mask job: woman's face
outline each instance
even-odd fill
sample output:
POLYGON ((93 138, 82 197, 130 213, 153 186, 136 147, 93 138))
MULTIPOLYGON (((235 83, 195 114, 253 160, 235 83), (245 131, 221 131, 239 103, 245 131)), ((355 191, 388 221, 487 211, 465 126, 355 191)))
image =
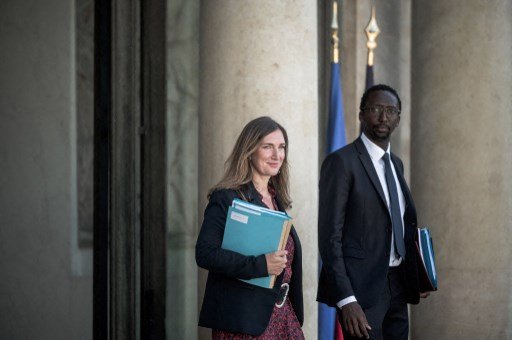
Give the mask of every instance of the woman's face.
POLYGON ((254 170, 253 175, 257 175, 261 177, 269 177, 277 175, 285 158, 285 148, 286 148, 284 136, 281 130, 278 129, 273 132, 265 136, 260 143, 256 151, 251 155, 251 160, 254 170))

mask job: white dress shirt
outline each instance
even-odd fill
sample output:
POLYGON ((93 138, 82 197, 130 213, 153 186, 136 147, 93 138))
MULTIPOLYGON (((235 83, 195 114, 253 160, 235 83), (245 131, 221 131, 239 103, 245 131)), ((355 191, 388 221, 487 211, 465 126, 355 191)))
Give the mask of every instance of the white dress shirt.
MULTIPOLYGON (((374 143, 362 132, 361 138, 369 154, 377 174, 386 199, 387 206, 391 215, 389 200, 389 193, 385 177, 385 164, 382 158, 386 152, 390 154, 390 147, 389 143, 386 151, 374 143)), ((405 199, 398 180, 393 162, 390 162, 398 192, 400 212, 403 220, 405 209, 405 199)), ((396 254, 394 244, 394 234, 392 230, 389 266, 391 267, 398 266, 403 260, 396 254)), ((343 299, 336 304, 340 308, 351 302, 357 301, 355 296, 350 296, 344 299, 343 299)), ((402 224, 402 230, 404 227, 402 222, 402 224)))

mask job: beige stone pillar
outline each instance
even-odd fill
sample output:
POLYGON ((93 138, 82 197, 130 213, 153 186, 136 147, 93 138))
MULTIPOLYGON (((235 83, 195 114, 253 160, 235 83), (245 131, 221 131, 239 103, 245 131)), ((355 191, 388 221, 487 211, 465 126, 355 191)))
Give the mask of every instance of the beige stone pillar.
MULTIPOLYGON (((359 122, 358 117, 360 100, 365 90, 367 56, 368 50, 366 46, 367 38, 364 31, 370 19, 372 4, 376 10, 376 19, 381 32, 377 39, 378 46, 375 51, 374 78, 375 84, 387 84, 395 88, 401 97, 402 105, 402 114, 399 128, 394 132, 391 143, 393 152, 399 155, 404 162, 406 179, 409 179, 410 161, 410 82, 411 50, 410 46, 411 38, 411 0, 393 1, 369 1, 348 0, 339 2, 341 7, 340 17, 341 37, 341 60, 343 84, 344 110, 346 126, 347 142, 351 142, 359 136, 359 122)), ((325 33, 326 37, 330 37, 330 20, 324 19, 324 26, 329 26, 325 33)), ((327 8, 327 18, 331 17, 330 7, 332 2, 327 2, 323 5, 327 8)), ((330 46, 327 38, 324 48, 330 52, 330 46)), ((330 53, 326 52, 327 59, 326 63, 330 63, 330 53)))
POLYGON ((166 86, 167 98, 166 126, 167 178, 166 182, 167 194, 167 218, 168 224, 167 247, 166 328, 167 339, 179 339, 196 340, 198 315, 197 304, 197 287, 198 271, 195 259, 195 247, 198 225, 197 205, 198 193, 198 117, 199 65, 199 14, 200 0, 166 1, 166 69, 167 79, 166 86))
MULTIPOLYGON (((267 0, 257 1, 221 0, 201 2, 201 6, 199 151, 199 210, 201 222, 206 200, 207 190, 219 180, 226 160, 243 126, 252 119, 264 115, 272 116, 287 129, 289 136, 293 209, 290 213, 295 218, 295 225, 302 241, 304 298, 306 319, 303 328, 308 339, 316 339, 317 305, 315 301, 317 281, 317 225, 318 137, 318 121, 317 10, 317 3, 313 1, 279 1, 267 0)), ((200 304, 204 291, 204 271, 198 288, 200 304)), ((200 337, 209 337, 209 330, 200 330, 200 337)))
POLYGON ((412 24, 412 147, 412 188, 417 204, 420 224, 429 224, 433 234, 439 278, 439 290, 412 310, 412 339, 507 339, 512 337, 512 176, 512 117, 511 113, 512 101, 512 51, 510 41, 512 34, 512 1, 450 1, 414 1, 412 24))

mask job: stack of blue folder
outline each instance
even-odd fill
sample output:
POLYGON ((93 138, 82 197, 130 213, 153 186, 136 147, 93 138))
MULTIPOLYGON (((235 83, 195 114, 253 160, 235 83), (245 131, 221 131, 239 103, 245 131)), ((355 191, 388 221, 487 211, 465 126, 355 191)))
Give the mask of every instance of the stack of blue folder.
MULTIPOLYGON (((235 199, 232 203, 228 210, 226 221, 222 248, 234 251, 249 256, 257 256, 273 252, 284 249, 292 224, 292 218, 283 212, 272 210, 237 199, 235 199)), ((272 288, 275 280, 275 275, 263 277, 241 281, 267 288, 272 288)))

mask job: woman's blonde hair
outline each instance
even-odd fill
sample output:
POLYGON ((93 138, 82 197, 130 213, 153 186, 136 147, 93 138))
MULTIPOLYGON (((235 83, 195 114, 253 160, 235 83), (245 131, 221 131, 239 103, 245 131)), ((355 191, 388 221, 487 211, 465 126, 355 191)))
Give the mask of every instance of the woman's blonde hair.
POLYGON ((220 189, 231 189, 241 191, 242 187, 251 182, 252 178, 252 166, 250 158, 257 149, 265 136, 277 130, 281 131, 285 140, 285 157, 279 172, 277 175, 271 177, 269 183, 275 190, 278 201, 286 208, 291 207, 291 199, 289 195, 289 176, 288 153, 288 137, 285 129, 279 124, 269 117, 263 116, 250 121, 243 129, 237 140, 233 149, 225 164, 225 172, 221 180, 213 187, 209 191, 208 196, 214 191, 220 189))

